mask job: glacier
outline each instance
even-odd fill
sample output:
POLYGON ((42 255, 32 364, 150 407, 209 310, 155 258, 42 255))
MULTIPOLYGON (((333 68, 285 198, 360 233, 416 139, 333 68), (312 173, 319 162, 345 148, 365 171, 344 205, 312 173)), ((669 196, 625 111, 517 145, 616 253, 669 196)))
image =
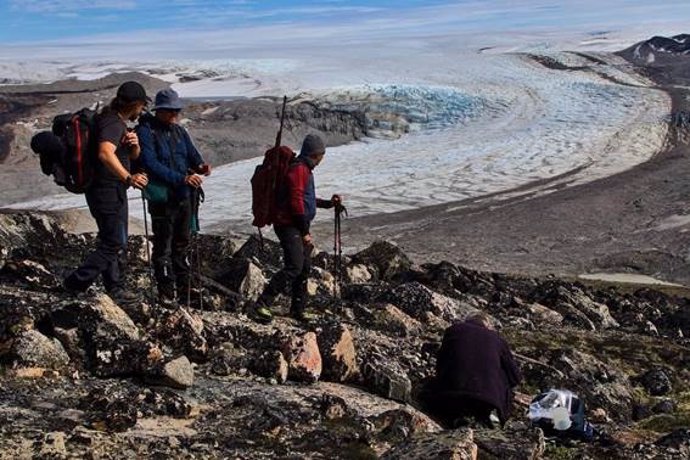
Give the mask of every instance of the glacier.
MULTIPOLYGON (((372 133, 370 138, 328 150, 326 158, 316 172, 317 192, 327 198, 333 193, 343 194, 352 217, 405 210, 501 192, 544 179, 573 184, 597 179, 625 170, 650 158, 663 147, 667 132, 666 120, 671 108, 670 98, 634 72, 622 58, 601 52, 595 58, 573 52, 550 52, 542 55, 559 64, 559 69, 540 64, 529 54, 475 54, 445 52, 419 54, 413 65, 392 57, 379 59, 374 65, 354 66, 323 55, 311 68, 298 60, 252 60, 129 64, 125 66, 112 63, 74 65, 68 69, 73 76, 92 77, 116 70, 140 70, 169 80, 184 97, 289 95, 344 110, 364 110, 372 133), (181 77, 196 74, 194 79, 181 77)), ((206 227, 250 231, 250 196, 249 180, 259 158, 217 167, 204 184, 207 199, 200 212, 206 227)), ((17 205, 13 208, 60 209, 85 206, 83 196, 58 195, 17 205)), ((287 129, 283 140, 297 150, 300 142, 287 129)), ((131 191, 130 199, 139 200, 137 192, 131 191)))

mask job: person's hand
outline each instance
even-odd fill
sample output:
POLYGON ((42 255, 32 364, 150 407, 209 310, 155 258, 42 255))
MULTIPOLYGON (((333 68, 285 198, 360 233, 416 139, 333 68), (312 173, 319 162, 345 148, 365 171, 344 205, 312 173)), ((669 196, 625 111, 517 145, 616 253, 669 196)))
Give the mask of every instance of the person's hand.
POLYGON ((310 234, 307 234, 302 237, 303 243, 309 254, 311 254, 313 250, 314 246, 313 240, 310 234))
POLYGON ((211 174, 211 166, 208 164, 204 163, 204 164, 199 165, 197 169, 198 174, 203 174, 201 175, 207 176, 211 174))
POLYGON ((122 142, 125 146, 132 148, 138 148, 139 146, 139 139, 136 133, 132 131, 128 131, 125 135, 122 142))
POLYGON ((148 178, 146 174, 144 173, 137 173, 131 176, 131 182, 130 182, 132 187, 142 190, 147 186, 148 182, 148 178))
POLYGON ((341 196, 337 194, 334 194, 331 199, 331 201, 337 212, 341 212, 345 211, 346 213, 344 205, 342 203, 343 201, 341 196))
POLYGON ((202 184, 204 179, 200 176, 196 174, 190 174, 185 177, 185 184, 195 188, 199 188, 202 184))

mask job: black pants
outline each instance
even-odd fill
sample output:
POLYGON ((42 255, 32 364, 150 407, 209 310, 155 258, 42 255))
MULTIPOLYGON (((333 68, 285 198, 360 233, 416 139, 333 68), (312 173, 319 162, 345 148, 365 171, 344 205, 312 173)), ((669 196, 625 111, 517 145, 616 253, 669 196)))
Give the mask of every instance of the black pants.
POLYGON ((105 288, 109 292, 122 286, 121 270, 125 260, 128 232, 127 224, 128 220, 128 205, 125 185, 119 183, 93 184, 86 192, 86 199, 91 215, 95 218, 98 229, 98 243, 96 248, 87 258, 81 266, 67 277, 65 283, 70 289, 85 290, 95 281, 98 276, 102 275, 105 288))
POLYGON ((422 396, 427 410, 446 428, 454 428, 458 426, 458 422, 462 423, 473 420, 480 425, 491 426, 490 416, 495 407, 492 405, 483 401, 466 396, 458 395, 452 392, 445 392, 441 391, 427 393, 422 396))
POLYGON ((187 255, 191 234, 190 226, 191 216, 191 199, 165 203, 149 203, 149 212, 152 218, 153 244, 152 260, 159 292, 166 295, 171 295, 176 285, 178 295, 186 294, 190 279, 190 270, 187 255))
POLYGON ((306 304, 307 288, 307 281, 311 267, 311 247, 304 244, 301 233, 297 228, 290 226, 275 226, 275 232, 280 242, 283 251, 284 263, 284 268, 273 277, 259 298, 259 302, 269 306, 278 294, 290 292, 291 296, 291 308, 292 312, 303 311, 306 304))

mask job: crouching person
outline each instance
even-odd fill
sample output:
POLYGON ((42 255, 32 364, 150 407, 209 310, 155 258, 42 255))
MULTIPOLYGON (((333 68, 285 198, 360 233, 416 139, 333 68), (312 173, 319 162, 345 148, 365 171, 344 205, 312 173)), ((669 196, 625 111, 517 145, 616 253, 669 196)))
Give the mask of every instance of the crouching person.
POLYGON ((193 212, 193 198, 203 183, 202 175, 209 176, 211 167, 203 162, 202 157, 194 145, 187 130, 177 123, 183 106, 178 94, 173 89, 165 89, 156 94, 154 108, 155 116, 147 115, 141 117, 137 130, 141 147, 141 165, 149 176, 150 182, 145 191, 152 222, 153 240, 153 252, 152 256, 159 299, 163 303, 186 302, 190 285, 190 270, 187 256, 191 235, 191 224, 193 212))
POLYGON ((521 375, 506 341, 492 328, 491 319, 488 315, 480 313, 470 317, 466 321, 452 325, 445 331, 441 347, 438 354, 435 379, 421 395, 428 410, 444 425, 449 428, 475 423, 481 426, 494 427, 490 416, 495 411, 502 426, 511 413, 513 399, 513 389, 521 380, 521 375))
POLYGON ((307 281, 311 266, 311 257, 314 246, 310 230, 310 225, 316 214, 316 208, 329 208, 342 205, 340 197, 336 194, 329 200, 317 199, 315 189, 313 171, 323 160, 325 153, 325 144, 318 135, 309 134, 304 139, 299 156, 293 161, 288 170, 283 191, 278 189, 277 208, 274 229, 282 247, 284 263, 284 268, 272 278, 258 299, 252 313, 257 321, 269 323, 272 319, 271 306, 276 296, 287 291, 291 294, 290 312, 293 317, 302 321, 309 319, 305 311, 307 299, 307 281))

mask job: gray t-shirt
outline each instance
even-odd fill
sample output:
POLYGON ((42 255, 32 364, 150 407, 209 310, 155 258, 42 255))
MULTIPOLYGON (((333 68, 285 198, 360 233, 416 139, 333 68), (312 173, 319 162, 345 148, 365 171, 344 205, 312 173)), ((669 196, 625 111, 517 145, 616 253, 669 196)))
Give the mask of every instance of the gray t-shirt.
MULTIPOLYGON (((110 142, 116 146, 116 155, 121 163, 128 171, 130 170, 129 147, 125 146, 122 142, 127 131, 126 123, 119 117, 117 113, 108 111, 98 116, 96 123, 97 125, 97 139, 99 146, 101 142, 110 142)), ((95 180, 101 183, 120 182, 120 179, 107 168, 101 161, 96 158, 95 165, 95 180)))

